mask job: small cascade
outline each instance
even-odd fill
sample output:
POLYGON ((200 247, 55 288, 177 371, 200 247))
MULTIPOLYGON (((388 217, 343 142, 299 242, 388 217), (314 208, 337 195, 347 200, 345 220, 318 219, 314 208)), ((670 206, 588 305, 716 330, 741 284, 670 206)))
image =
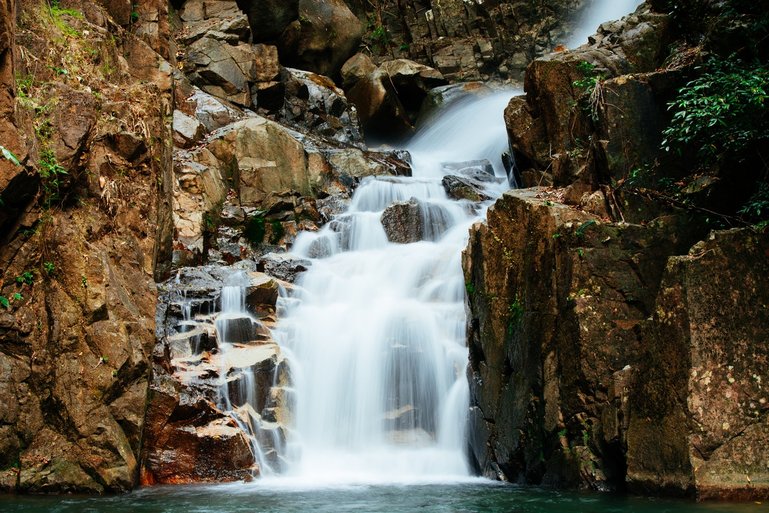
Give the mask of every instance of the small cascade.
POLYGON ((589 36, 593 35, 601 24, 609 21, 618 20, 634 11, 639 5, 643 3, 643 0, 594 0, 584 11, 577 25, 577 28, 566 45, 570 48, 575 48, 588 42, 589 36))
POLYGON ((270 361, 271 348, 260 343, 270 336, 269 331, 246 310, 246 289, 248 282, 244 273, 237 273, 230 278, 230 284, 222 287, 220 299, 221 309, 215 319, 215 323, 219 352, 219 364, 221 380, 219 388, 219 408, 230 416, 248 436, 250 446, 261 475, 266 476, 273 475, 279 471, 281 466, 280 454, 284 453, 284 436, 279 425, 264 418, 265 399, 257 393, 279 389, 279 366, 275 365, 265 370, 264 361, 270 361), (263 374, 258 380, 257 373, 263 374))
POLYGON ((469 472, 464 455, 466 413, 469 403, 466 367, 468 359, 465 341, 464 279, 461 268, 461 251, 466 245, 469 226, 483 214, 490 203, 450 198, 442 181, 446 174, 478 187, 483 198, 496 198, 509 186, 501 156, 508 147, 502 114, 512 91, 456 102, 447 112, 432 119, 429 128, 420 132, 407 147, 413 158, 413 177, 370 177, 363 180, 353 196, 349 209, 318 232, 300 234, 292 250, 295 256, 312 260, 312 266, 299 279, 293 295, 280 302, 278 327, 274 334, 289 359, 296 393, 295 422, 288 448, 288 475, 315 483, 390 482, 467 479, 469 472))

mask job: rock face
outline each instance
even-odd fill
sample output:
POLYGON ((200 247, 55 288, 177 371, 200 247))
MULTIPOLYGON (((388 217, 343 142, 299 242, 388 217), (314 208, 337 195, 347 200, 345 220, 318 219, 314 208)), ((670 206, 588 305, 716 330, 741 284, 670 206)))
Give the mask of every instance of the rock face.
POLYGON ((665 270, 653 317, 643 328, 645 353, 637 375, 638 386, 630 396, 627 438, 628 484, 633 491, 644 492, 670 488, 681 491, 694 490, 701 499, 765 500, 769 495, 769 449, 765 441, 769 438, 769 399, 763 382, 769 374, 765 340, 767 321, 767 287, 769 243, 767 237, 744 230, 714 232, 704 241, 693 246, 688 254, 670 259, 665 270))
POLYGON ((593 185, 608 175, 616 179, 626 176, 633 169, 656 157, 659 145, 659 128, 664 120, 666 100, 681 80, 677 72, 654 72, 662 59, 663 52, 672 38, 669 16, 652 11, 648 5, 644 5, 635 13, 618 22, 603 25, 591 43, 573 51, 554 54, 532 62, 526 74, 526 96, 514 98, 506 109, 505 118, 519 177, 524 186, 541 185, 543 181, 540 171, 547 169, 544 182, 564 186, 577 181, 593 185), (584 89, 580 84, 591 85, 591 79, 595 79, 596 87, 584 89))
POLYGON ((592 216, 552 201, 544 189, 509 192, 489 211, 488 223, 474 227, 464 261, 471 311, 469 340, 471 360, 471 449, 480 470, 490 476, 513 481, 606 489, 628 488, 639 493, 695 494, 700 498, 762 499, 769 493, 766 459, 767 399, 760 383, 767 374, 767 349, 763 342, 767 276, 764 256, 769 245, 766 238, 744 230, 716 232, 687 251, 692 239, 680 237, 679 221, 669 218, 647 226, 606 224, 592 216))
POLYGON ((519 79, 528 63, 567 41, 571 31, 569 22, 577 18, 581 9, 590 2, 579 0, 548 0, 536 3, 500 1, 471 2, 460 0, 411 0, 407 2, 388 0, 373 3, 362 0, 350 0, 350 5, 361 19, 368 19, 368 28, 363 40, 379 61, 395 58, 407 58, 438 69, 447 79, 454 81, 478 80, 493 77, 519 79))
POLYGON ((0 296, 9 303, 0 312, 0 491, 38 493, 98 493, 130 490, 137 482, 152 349, 154 345, 156 289, 153 277, 162 275, 170 250, 170 146, 161 141, 171 141, 171 65, 143 40, 115 25, 102 8, 86 2, 80 11, 53 13, 34 2, 17 5, 25 25, 14 28, 15 2, 1 2, 0 9, 0 130, 3 143, 20 159, 20 165, 0 157, 0 192, 4 204, 0 227, 0 266, 3 270, 0 296))
POLYGON ((508 192, 489 210, 487 223, 475 226, 463 261, 469 292, 471 316, 468 344, 470 348, 471 420, 471 446, 480 472, 507 480, 568 486, 585 485, 598 489, 619 488, 624 484, 624 449, 628 399, 625 381, 642 359, 643 346, 638 328, 653 310, 656 291, 668 257, 687 245, 675 237, 675 220, 667 220, 650 227, 605 224, 595 217, 561 204, 543 188, 508 192))
POLYGON ((693 52, 682 52, 670 65, 663 65, 665 47, 672 41, 671 18, 645 5, 621 22, 604 24, 586 46, 533 61, 526 72, 526 96, 512 99, 505 114, 518 183, 550 186, 506 193, 489 211, 487 223, 474 226, 463 260, 468 293, 471 404, 470 449, 479 470, 490 477, 529 483, 723 499, 762 500, 769 494, 766 461, 767 400, 761 386, 768 373, 764 303, 767 286, 767 235, 757 230, 712 231, 698 208, 689 208, 688 196, 704 189, 715 198, 724 198, 730 189, 711 187, 719 180, 659 150, 662 129, 670 120, 665 108, 694 65, 693 52), (632 184, 653 161, 659 176, 675 183, 677 193, 658 193, 632 184))
POLYGON ((154 350, 153 377, 142 456, 141 480, 143 484, 215 482, 251 479, 264 471, 262 464, 277 471, 285 439, 284 426, 288 418, 286 386, 290 385, 288 372, 279 348, 266 328, 274 323, 279 284, 268 276, 247 270, 248 265, 235 269, 213 267, 181 269, 175 279, 164 285, 159 308, 162 335, 154 350), (222 283, 237 277, 238 272, 245 278, 243 289, 247 311, 234 318, 217 316, 222 304, 222 283), (257 454, 263 455, 264 461, 257 460, 257 454))
POLYGON ((393 137, 412 129, 425 99, 431 89, 446 84, 444 77, 436 70, 406 59, 387 61, 377 68, 371 68, 362 56, 354 56, 343 70, 348 87, 348 96, 357 108, 364 127, 368 134, 393 137))

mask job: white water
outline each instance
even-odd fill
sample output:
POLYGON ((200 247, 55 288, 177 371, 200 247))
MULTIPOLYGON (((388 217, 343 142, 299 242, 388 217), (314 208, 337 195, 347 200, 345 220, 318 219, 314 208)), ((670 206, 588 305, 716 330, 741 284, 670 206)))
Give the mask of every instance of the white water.
POLYGON ((278 338, 289 359, 296 393, 295 422, 289 444, 290 475, 293 482, 320 484, 451 481, 470 477, 464 454, 466 416, 469 402, 466 369, 468 358, 465 340, 464 282, 460 258, 467 241, 469 226, 484 213, 486 204, 476 214, 469 202, 449 200, 440 182, 443 173, 441 163, 487 159, 492 162, 497 179, 490 177, 487 194, 496 197, 508 187, 500 157, 508 147, 502 112, 513 91, 455 103, 407 145, 413 159, 413 178, 366 178, 356 191, 348 211, 318 233, 302 233, 294 246, 295 255, 313 259, 311 268, 300 278, 295 294, 281 303, 278 338), (390 244, 380 221, 383 210, 393 202, 412 198, 420 201, 426 240, 409 244, 390 244))
POLYGON ((588 42, 588 37, 594 34, 599 26, 607 21, 618 20, 634 11, 644 0, 594 0, 581 17, 577 28, 567 44, 568 48, 575 48, 588 42))
MULTIPOLYGON (((246 310, 245 299, 245 292, 248 281, 244 273, 234 273, 228 280, 229 284, 222 288, 220 301, 221 309, 215 320, 219 353, 219 373, 222 379, 219 389, 219 407, 233 419, 248 437, 249 445, 259 474, 265 476, 273 475, 279 470, 280 464, 279 455, 275 452, 282 452, 282 440, 278 426, 264 421, 257 411, 257 386, 254 365, 264 357, 265 351, 269 354, 269 349, 254 343, 256 326, 260 323, 246 310), (229 382, 233 375, 236 375, 234 383, 229 382), (271 452, 265 455, 265 449, 271 452)), ((273 375, 272 386, 277 385, 277 375, 273 375)))

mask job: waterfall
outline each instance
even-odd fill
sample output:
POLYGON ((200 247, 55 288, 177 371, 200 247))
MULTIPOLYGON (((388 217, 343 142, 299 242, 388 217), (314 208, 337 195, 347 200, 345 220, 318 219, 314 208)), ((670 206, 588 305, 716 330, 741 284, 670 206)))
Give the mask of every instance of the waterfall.
POLYGON ((289 475, 315 483, 410 482, 467 478, 469 472, 464 455, 466 415, 469 403, 466 367, 468 359, 465 337, 465 287, 460 260, 470 225, 483 215, 488 204, 449 199, 440 179, 447 174, 462 175, 483 188, 486 197, 498 197, 508 186, 501 158, 508 146, 502 111, 514 92, 498 92, 487 96, 462 100, 431 120, 430 127, 419 132, 406 147, 413 157, 413 177, 370 177, 361 182, 348 209, 317 233, 300 233, 292 252, 313 262, 298 281, 293 295, 280 301, 278 330, 274 333, 290 363, 296 398, 293 427, 288 443, 289 475), (393 223, 409 243, 392 243, 383 225, 384 211, 394 203, 412 210, 406 222, 393 223))
POLYGON ((642 0, 593 0, 591 4, 586 8, 579 21, 576 30, 566 45, 570 48, 575 48, 588 42, 588 37, 595 33, 597 29, 602 23, 614 20, 618 20, 632 12, 644 1, 642 0))
MULTIPOLYGON (((215 327, 217 336, 219 372, 222 378, 218 391, 218 407, 232 418, 246 435, 260 475, 265 476, 273 475, 281 469, 280 453, 283 452, 283 436, 278 425, 263 419, 260 413, 257 378, 256 374, 260 362, 265 362, 265 355, 269 355, 270 349, 256 342, 259 331, 266 329, 247 311, 245 303, 246 289, 248 282, 244 272, 235 272, 228 280, 228 284, 222 287, 220 298, 221 308, 215 319, 215 327)), ((278 367, 271 371, 270 388, 278 387, 278 367)))

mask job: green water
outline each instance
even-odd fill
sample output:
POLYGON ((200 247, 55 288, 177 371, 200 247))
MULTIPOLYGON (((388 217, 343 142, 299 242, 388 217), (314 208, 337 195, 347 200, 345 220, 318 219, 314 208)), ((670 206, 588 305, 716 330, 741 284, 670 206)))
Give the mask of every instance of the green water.
POLYGON ((353 486, 337 488, 301 488, 277 485, 266 486, 262 483, 229 485, 158 487, 145 489, 125 495, 99 498, 63 497, 24 497, 0 496, 0 513, 159 513, 172 512, 187 513, 324 512, 441 513, 627 513, 766 513, 769 509, 766 504, 697 504, 692 502, 622 497, 600 494, 580 494, 480 482, 446 485, 376 486, 353 486))

